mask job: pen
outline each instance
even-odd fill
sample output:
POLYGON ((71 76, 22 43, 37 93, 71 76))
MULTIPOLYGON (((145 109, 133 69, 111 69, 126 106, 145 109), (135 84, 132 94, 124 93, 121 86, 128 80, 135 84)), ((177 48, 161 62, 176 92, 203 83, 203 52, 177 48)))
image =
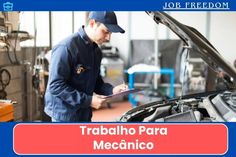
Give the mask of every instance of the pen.
POLYGON ((123 78, 123 84, 125 88, 123 89, 126 90, 128 89, 128 87, 125 81, 124 80, 123 78))

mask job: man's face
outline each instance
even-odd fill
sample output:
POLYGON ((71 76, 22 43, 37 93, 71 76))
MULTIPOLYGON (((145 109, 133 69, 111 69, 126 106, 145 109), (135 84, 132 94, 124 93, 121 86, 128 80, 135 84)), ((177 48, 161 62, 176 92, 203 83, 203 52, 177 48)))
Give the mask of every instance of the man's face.
POLYGON ((100 23, 99 25, 99 23, 95 23, 94 28, 94 42, 100 45, 103 43, 110 41, 111 33, 112 32, 109 32, 107 28, 104 24, 100 23))

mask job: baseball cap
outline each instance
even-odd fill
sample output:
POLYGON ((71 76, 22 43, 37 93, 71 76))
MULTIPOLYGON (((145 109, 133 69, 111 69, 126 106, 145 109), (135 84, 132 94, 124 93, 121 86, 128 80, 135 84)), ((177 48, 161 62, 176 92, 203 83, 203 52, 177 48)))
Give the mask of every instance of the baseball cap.
POLYGON ((111 32, 116 33, 120 32, 118 33, 124 33, 125 31, 118 25, 116 16, 114 12, 100 11, 93 11, 89 13, 89 15, 88 19, 93 19, 99 22, 104 24, 108 29, 111 32))

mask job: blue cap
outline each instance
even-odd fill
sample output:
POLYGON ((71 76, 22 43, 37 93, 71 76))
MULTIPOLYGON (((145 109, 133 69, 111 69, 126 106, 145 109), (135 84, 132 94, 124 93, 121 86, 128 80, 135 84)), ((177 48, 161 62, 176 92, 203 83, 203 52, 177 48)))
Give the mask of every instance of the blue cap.
POLYGON ((89 15, 88 19, 93 19, 99 22, 104 24, 108 29, 111 32, 118 33, 118 32, 122 33, 126 32, 118 25, 116 16, 114 12, 100 11, 93 11, 89 13, 89 15))

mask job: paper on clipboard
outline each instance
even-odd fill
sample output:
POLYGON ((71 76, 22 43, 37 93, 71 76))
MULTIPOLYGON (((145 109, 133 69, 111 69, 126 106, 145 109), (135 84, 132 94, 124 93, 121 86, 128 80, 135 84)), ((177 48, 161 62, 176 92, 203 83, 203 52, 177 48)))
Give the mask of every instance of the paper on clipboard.
POLYGON ((141 91, 140 89, 130 89, 123 91, 119 93, 106 96, 106 97, 103 98, 108 99, 109 99, 118 97, 127 95, 128 94, 135 93, 141 91))

